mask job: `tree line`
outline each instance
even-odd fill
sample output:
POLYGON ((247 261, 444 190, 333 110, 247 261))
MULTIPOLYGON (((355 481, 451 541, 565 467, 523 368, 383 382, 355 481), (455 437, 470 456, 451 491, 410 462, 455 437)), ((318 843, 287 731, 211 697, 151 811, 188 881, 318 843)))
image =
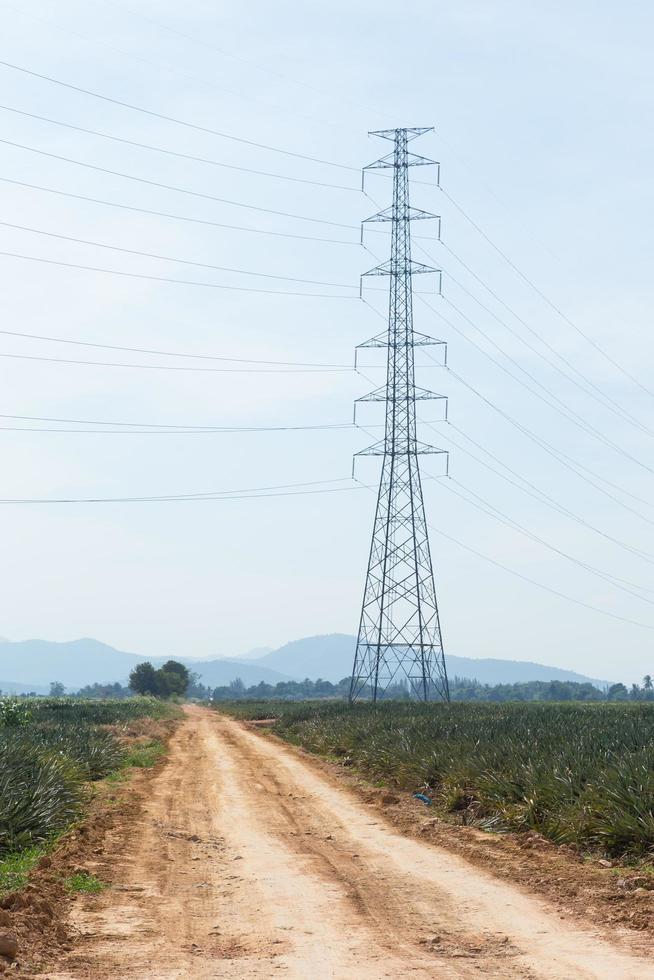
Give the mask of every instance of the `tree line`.
MULTIPOLYGON (((246 699, 267 700, 341 699, 348 696, 351 677, 346 677, 335 683, 325 680, 281 681, 274 685, 263 682, 248 687, 239 676, 228 684, 212 688, 201 683, 199 676, 177 661, 170 660, 156 670, 149 661, 138 664, 130 674, 128 686, 115 683, 87 685, 76 692, 77 696, 93 699, 124 698, 137 694, 166 698, 186 696, 197 700, 226 701, 246 699)), ((450 681, 450 693, 452 701, 654 701, 654 684, 651 675, 645 675, 641 685, 633 684, 629 688, 622 683, 614 683, 603 690, 588 682, 558 681, 532 681, 491 685, 482 683, 474 679, 455 677, 450 681)), ((389 687, 383 699, 410 700, 410 695, 407 683, 399 683, 389 687)), ((62 696, 66 689, 58 681, 50 684, 50 696, 62 696)))
MULTIPOLYGON (((454 677, 450 683, 450 696, 453 701, 624 701, 634 700, 654 701, 654 685, 650 675, 646 675, 641 686, 633 684, 629 690, 623 683, 614 684, 603 690, 588 682, 558 681, 533 681, 493 685, 481 683, 474 679, 454 677)), ((211 693, 211 700, 218 701, 249 699, 278 699, 299 700, 315 698, 346 698, 350 688, 350 676, 336 683, 324 680, 284 681, 273 685, 263 682, 247 687, 239 677, 227 685, 216 687, 211 693)), ((410 695, 407 683, 398 683, 388 688, 383 697, 388 700, 410 700, 410 695)), ((364 698, 367 692, 365 688, 362 693, 364 698)))

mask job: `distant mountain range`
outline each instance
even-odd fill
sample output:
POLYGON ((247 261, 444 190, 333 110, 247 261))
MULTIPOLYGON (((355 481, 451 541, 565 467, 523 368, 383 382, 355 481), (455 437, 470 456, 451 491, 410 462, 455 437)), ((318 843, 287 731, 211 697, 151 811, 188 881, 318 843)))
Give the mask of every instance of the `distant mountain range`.
MULTIPOLYGON (((315 680, 319 677, 334 682, 350 675, 356 640, 355 636, 344 634, 329 634, 329 635, 309 637, 291 642, 257 659, 255 663, 301 679, 308 677, 315 680)), ((495 659, 477 659, 446 655, 448 675, 476 679, 482 683, 496 684, 536 680, 562 680, 593 683, 603 687, 607 682, 590 678, 570 670, 529 662, 495 659)))
MULTIPOLYGON (((121 651, 93 639, 85 638, 61 643, 43 640, 31 640, 16 642, 0 641, 0 676, 8 679, 4 684, 0 681, 0 689, 13 692, 17 690, 47 691, 50 681, 60 681, 70 691, 92 683, 126 682, 130 672, 137 663, 148 660, 158 667, 170 657, 146 657, 121 651)), ((273 684, 290 677, 265 666, 247 661, 220 659, 205 661, 187 660, 180 656, 176 659, 187 662, 190 669, 201 674, 203 683, 213 686, 227 684, 239 675, 247 686, 264 681, 273 684)))
MULTIPOLYGON (((138 663, 148 659, 156 666, 164 662, 169 656, 147 657, 121 651, 93 639, 56 642, 36 639, 16 642, 0 639, 0 679, 0 690, 12 693, 23 691, 46 693, 50 681, 60 681, 70 692, 91 683, 126 682, 130 671, 138 663)), ((300 639, 255 657, 261 651, 251 651, 250 658, 198 660, 176 656, 199 674, 203 683, 212 687, 225 685, 239 676, 247 687, 263 681, 272 684, 288 679, 320 678, 334 682, 350 675, 355 644, 355 636, 343 634, 331 634, 300 639)), ((529 662, 495 659, 473 659, 448 655, 447 662, 449 675, 476 679, 484 684, 511 683, 534 680, 562 680, 592 683, 603 688, 608 682, 590 678, 570 670, 529 662)))

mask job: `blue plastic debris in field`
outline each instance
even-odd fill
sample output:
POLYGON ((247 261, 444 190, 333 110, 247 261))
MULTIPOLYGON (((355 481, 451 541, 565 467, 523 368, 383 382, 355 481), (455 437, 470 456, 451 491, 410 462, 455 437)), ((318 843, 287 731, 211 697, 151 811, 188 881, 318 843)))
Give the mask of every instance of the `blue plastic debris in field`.
POLYGON ((431 806, 432 802, 431 798, 421 793, 414 793, 414 798, 416 798, 426 804, 424 805, 431 806))

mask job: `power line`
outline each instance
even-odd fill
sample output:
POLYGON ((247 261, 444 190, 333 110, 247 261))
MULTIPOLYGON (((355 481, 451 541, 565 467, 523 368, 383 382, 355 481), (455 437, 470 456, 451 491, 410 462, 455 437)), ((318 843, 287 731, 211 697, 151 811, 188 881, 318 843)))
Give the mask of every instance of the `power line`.
POLYGON ((490 237, 451 196, 448 192, 440 188, 442 192, 454 207, 504 260, 523 281, 565 322, 571 327, 599 353, 621 373, 649 395, 654 397, 654 392, 641 382, 578 326, 526 275, 490 237))
POLYGON ((360 242, 301 235, 277 231, 223 223, 201 218, 144 208, 96 198, 0 176, 0 181, 17 186, 78 200, 142 214, 190 223, 275 237, 331 244, 360 246, 360 242))
POLYGON ((175 186, 98 166, 16 142, 0 138, 0 143, 63 162, 68 163, 98 172, 179 193, 232 206, 288 218, 340 228, 352 229, 354 226, 325 219, 311 217, 253 205, 222 198, 209 194, 175 186))
POLYGON ((460 330, 448 319, 441 314, 426 300, 422 300, 432 311, 436 313, 453 329, 463 337, 506 374, 528 391, 564 417, 617 453, 654 475, 654 469, 607 437, 604 433, 585 420, 573 409, 549 390, 514 358, 506 352, 494 339, 490 337, 472 320, 450 300, 443 296, 444 301, 450 306, 508 360, 512 363, 539 388, 546 394, 540 393, 514 374, 460 330))
MULTIPOLYGON (((354 172, 359 173, 359 168, 354 167, 336 162, 299 154, 279 148, 257 143, 215 131, 206 129, 184 121, 171 118, 157 113, 153 113, 148 110, 112 99, 108 99, 116 104, 142 112, 184 125, 228 139, 297 158, 327 165, 354 172)), ((126 57, 134 59, 155 68, 160 69, 160 65, 104 42, 93 39, 74 31, 67 30, 51 21, 36 17, 31 11, 28 15, 36 20, 54 27, 60 31, 79 38, 88 43, 100 43, 126 57)), ((164 66, 165 71, 198 81, 221 92, 226 92, 239 98, 255 102, 261 101, 248 96, 243 93, 221 87, 196 75, 190 75, 170 66, 164 66)), ((4 66, 30 74, 43 80, 49 81, 98 98, 107 99, 107 97, 97 94, 88 90, 73 86, 59 80, 32 72, 27 69, 1 62, 4 66)), ((307 115, 287 106, 271 105, 262 102, 267 111, 274 109, 292 112, 305 119, 315 122, 315 117, 307 115)), ((164 25, 159 24, 150 18, 140 15, 145 20, 155 24, 163 29, 193 41, 191 37, 164 25)), ((251 62, 200 41, 194 43, 203 44, 246 64, 251 62)), ((325 94, 329 94, 324 90, 300 81, 295 81, 294 83, 313 91, 325 94)), ((293 82, 291 78, 269 69, 260 69, 282 78, 287 78, 293 82)), ((342 100, 363 108, 362 103, 355 103, 348 99, 342 100)), ((366 112, 372 111, 380 113, 382 111, 368 106, 366 112)), ((413 183, 432 185, 427 182, 418 180, 413 183)), ((387 177, 385 173, 377 171, 375 175, 387 177)), ((22 9, 18 12, 25 14, 27 12, 22 9)), ((18 10, 14 6, 9 9, 18 10)), ((328 119, 329 125, 333 124, 328 119)), ((343 128, 341 123, 339 128, 343 128)))
POLYGON ((443 297, 446 303, 468 323, 481 334, 493 346, 546 394, 541 394, 503 368, 507 374, 555 411, 616 452, 652 473, 654 470, 607 437, 604 433, 593 425, 544 385, 530 372, 526 369, 514 358, 505 351, 501 346, 478 327, 476 323, 447 297, 443 297))
POLYGON ((0 220, 0 226, 43 236, 132 255, 150 258, 207 269, 230 273, 302 284, 326 286, 336 288, 357 288, 349 283, 337 283, 271 274, 222 266, 174 257, 162 254, 127 248, 80 238, 0 220))
MULTIPOLYGON (((455 440, 448 431, 447 438, 456 448, 512 486, 538 502, 547 506, 585 528, 595 533, 633 555, 642 559, 650 564, 654 564, 654 555, 637 548, 620 539, 616 538, 592 524, 556 500, 536 485, 510 467, 496 455, 476 441, 448 420, 448 430, 453 429, 496 462, 496 463, 517 479, 513 479, 475 454, 455 440), (518 484, 517 480, 523 481, 518 484)), ((432 423, 424 423, 433 428, 432 423)))
POLYGON ((358 173, 360 169, 336 162, 303 154, 229 134, 207 127, 180 119, 130 103, 125 102, 35 71, 0 60, 0 66, 7 68, 100 100, 108 103, 198 131, 244 145, 254 147, 294 158, 358 173))
POLYGON ((324 481, 315 481, 308 483, 290 484, 268 487, 229 491, 213 491, 197 493, 122 497, 89 498, 0 498, 0 504, 61 504, 96 503, 134 503, 157 502, 256 499, 263 497, 294 496, 349 491, 357 487, 350 477, 324 481), (325 486, 326 484, 351 482, 352 486, 338 487, 325 486), (294 489, 317 486, 323 487, 320 489, 294 489))
POLYGON ((518 378, 507 372, 510 376, 542 401, 561 415, 616 452, 650 472, 654 474, 654 469, 650 467, 640 459, 627 452, 624 448, 607 437, 603 432, 588 421, 538 380, 533 374, 522 367, 518 361, 510 355, 498 344, 477 326, 475 322, 471 319, 447 297, 443 297, 446 303, 484 337, 539 388, 546 394, 544 396, 533 390, 518 378))
POLYGON ((152 151, 182 159, 245 173, 299 183, 333 189, 360 192, 359 188, 350 186, 333 184, 290 175, 264 171, 230 164, 205 157, 190 154, 117 136, 26 111, 17 108, 4 105, 0 105, 0 109, 9 112, 68 129, 138 148, 152 151))
POLYGON ((347 299, 358 299, 358 296, 333 293, 319 293, 266 289, 228 285, 210 282, 194 281, 136 273, 57 260, 18 253, 10 251, 0 251, 1 256, 10 257, 62 267, 125 277, 135 279, 175 284, 253 293, 292 296, 347 299))
POLYGON ((15 421, 41 422, 67 424, 78 426, 100 426, 94 429, 86 428, 58 429, 35 427, 19 427, 11 428, 0 426, 0 431, 25 431, 60 432, 90 434, 108 433, 125 434, 179 434, 208 433, 231 434, 308 431, 331 431, 352 430, 358 427, 353 423, 329 423, 298 425, 279 425, 247 426, 229 425, 219 426, 208 424, 199 425, 193 424, 132 422, 33 416, 29 415, 0 414, 0 419, 15 421))
MULTIPOLYGON (((654 437, 654 431, 650 429, 606 393, 582 372, 578 370, 570 360, 560 353, 525 320, 509 306, 464 262, 449 247, 446 243, 440 242, 472 277, 477 281, 503 306, 536 338, 577 376, 583 380, 583 385, 524 338, 518 331, 513 328, 448 271, 447 278, 506 330, 570 383, 621 419, 628 422, 646 434, 654 437)), ((422 247, 423 253, 433 260, 429 252, 422 247)))
MULTIPOLYGON (((289 239, 339 245, 362 247, 360 240, 334 239, 251 227, 226 223, 185 215, 145 208, 88 196, 5 177, 0 175, 0 181, 16 186, 82 201, 147 215, 224 229, 289 239)), ((431 241, 429 236, 413 236, 418 240, 431 241)), ((386 234, 383 230, 369 229, 369 233, 386 234)), ((340 227, 358 230, 357 226, 344 224, 340 227)), ((314 220, 308 217, 308 221, 314 220)))
MULTIPOLYGON (((136 12, 110 0, 104 0, 113 6, 156 26, 162 30, 183 38, 190 42, 217 52, 225 57, 254 68, 265 73, 296 85, 318 94, 325 95, 333 99, 333 94, 326 90, 290 76, 277 70, 271 69, 254 61, 235 54, 205 40, 201 40, 143 14, 141 11, 136 12)), ((371 106, 348 99, 339 100, 363 110, 367 112, 372 111, 381 115, 381 111, 371 106)))
MULTIPOLYGON (((573 604, 618 621, 649 630, 654 630, 654 625, 645 623, 625 617, 571 596, 526 575, 469 545, 432 524, 427 522, 428 528, 447 540, 495 567, 500 569, 517 578, 559 598, 563 599, 573 604)), ((370 491, 375 492, 375 487, 367 486, 370 491)))
POLYGON ((75 428, 64 428, 25 426, 0 426, 0 432, 12 432, 16 433, 31 432, 59 434, 110 435, 183 435, 210 434, 231 434, 306 431, 319 431, 352 429, 352 424, 335 425, 260 427, 207 427, 180 426, 168 428, 163 427, 139 429, 75 428))
MULTIPOLYGON (((650 507, 651 503, 633 494, 603 477, 557 450, 500 409, 449 368, 451 374, 514 425, 530 438, 570 469, 579 477, 632 513, 648 523, 654 523, 648 518, 634 508, 629 506, 579 472, 580 469, 617 490, 650 507)), ((449 319, 423 299, 426 306, 434 312, 459 335, 478 350, 482 354, 511 378, 547 404, 551 404, 546 399, 510 371, 495 358, 461 330, 449 319)), ((542 388, 543 386, 513 358, 509 355, 491 338, 463 313, 465 319, 510 361, 542 388)), ((649 470, 646 464, 627 453, 608 439, 609 446, 649 470)), ((383 319, 382 315, 371 305, 367 304, 375 313, 383 319)), ((602 433, 594 433, 603 441, 607 441, 602 433)), ((554 405, 549 405, 565 417, 564 413, 554 405)), ((580 417, 581 426, 584 430, 587 426, 580 417)), ((425 352, 428 358, 437 364, 433 357, 425 352)), ((457 312, 461 312, 454 304, 450 304, 457 312)), ((545 389, 548 395, 552 394, 545 389)))
POLYGON ((649 506, 653 505, 649 502, 640 498, 596 473, 584 465, 571 458, 526 427, 498 406, 455 372, 448 368, 449 373, 465 387, 469 390, 542 449, 584 481, 631 513, 654 527, 654 521, 621 500, 594 481, 598 480, 631 497, 649 506), (594 479, 590 479, 586 474, 590 474, 594 479))
MULTIPOLYGON (((157 365, 116 362, 92 361, 77 359, 0 352, 0 357, 11 359, 93 366, 184 372, 219 373, 241 373, 300 374, 323 373, 352 373, 354 368, 284 368, 280 367, 270 368, 224 368, 170 365, 157 365)), ((295 295, 316 295, 314 294, 291 294, 295 295)), ((7 254, 0 251, 0 255, 7 254)))
POLYGON ((0 419, 31 422, 53 422, 66 423, 77 426, 99 426, 103 428, 94 428, 57 429, 29 426, 0 426, 1 432, 64 432, 97 435, 102 433, 125 435, 183 435, 208 432, 223 434, 257 432, 300 432, 337 431, 357 428, 352 422, 339 422, 316 425, 197 425, 167 424, 148 422, 108 422, 95 419, 74 419, 46 418, 36 415, 0 415, 0 419), (116 425, 120 428, 108 428, 116 425))
MULTIPOLYGON (((141 10, 135 11, 114 0, 105 0, 109 5, 155 26, 161 30, 194 44, 216 52, 225 57, 291 84, 333 99, 335 93, 261 64, 255 60, 238 55, 202 38, 196 37, 144 14, 141 10)), ((372 111, 381 116, 386 114, 386 110, 350 99, 339 97, 339 102, 343 102, 368 113, 372 111)), ((479 185, 510 213, 511 209, 497 194, 493 188, 482 180, 479 185)), ((467 169, 476 177, 469 164, 459 152, 439 133, 440 139, 451 149, 467 169)), ((381 171, 377 171, 375 176, 390 176, 381 171)), ((531 231, 530 236, 542 247, 546 247, 536 239, 531 231)), ((413 181, 422 184, 428 183, 421 181, 413 181)), ((243 97, 240 93, 231 93, 243 97)))
POLYGON ((300 367, 340 369, 354 370, 350 364, 288 361, 224 356, 152 349, 96 343, 46 335, 38 335, 27 333, 0 329, 0 335, 12 336, 34 340, 110 350, 114 350, 163 356, 227 362, 284 366, 289 367, 300 367))
MULTIPOLYGON (((45 417, 5 414, 0 414, 0 419, 19 421, 34 421, 75 425, 75 428, 59 428, 36 426, 0 426, 0 431, 23 432, 41 432, 79 434, 125 434, 129 435, 160 434, 184 435, 189 434, 234 434, 318 431, 350 431, 356 429, 363 431, 368 430, 356 423, 327 423, 300 425, 230 426, 180 424, 132 422, 45 417), (98 426, 101 428, 88 428, 88 426, 98 426)), ((384 425, 369 424, 367 428, 380 428, 384 425)))
POLYGON ((5 0, 3 5, 16 12, 28 16, 33 20, 53 27, 60 32, 93 44, 102 46, 123 56, 155 68, 157 72, 164 71, 170 74, 201 83, 219 92, 232 95, 240 99, 264 106, 268 112, 272 109, 282 110, 306 120, 315 122, 315 117, 298 111, 294 106, 272 104, 242 92, 220 86, 196 74, 191 74, 172 66, 159 63, 125 50, 96 37, 91 38, 76 31, 65 28, 51 20, 39 17, 32 12, 13 7, 5 0))
MULTIPOLYGON (((552 353, 574 373, 579 377, 603 399, 609 402, 627 418, 643 429, 642 423, 628 412, 614 399, 575 366, 566 356, 562 354, 496 293, 469 265, 462 260, 447 243, 441 240, 441 244, 452 256, 487 292, 552 353)), ((508 329, 512 329, 491 310, 479 301, 477 297, 455 280, 450 273, 450 278, 482 308, 508 329)), ((538 352, 539 356, 543 357, 542 353, 538 352)), ((516 332, 515 336, 521 337, 516 332)))
POLYGON ((549 586, 520 572, 463 542, 432 524, 428 524, 428 527, 439 535, 479 558, 517 578, 537 587, 542 590, 576 605, 618 621, 649 630, 654 630, 654 625, 644 623, 613 613, 608 610, 576 598, 549 586))
POLYGON ((452 477, 448 477, 450 482, 445 484, 447 488, 453 492, 461 499, 497 520, 505 526, 517 531, 529 539, 537 543, 561 557, 608 582, 615 587, 654 606, 654 601, 632 590, 639 589, 650 592, 654 591, 638 584, 623 579, 606 572, 578 558, 559 548, 528 529, 470 489, 452 477), (452 489, 451 482, 463 489, 463 494, 452 489), (466 498, 465 493, 469 494, 473 499, 466 498))

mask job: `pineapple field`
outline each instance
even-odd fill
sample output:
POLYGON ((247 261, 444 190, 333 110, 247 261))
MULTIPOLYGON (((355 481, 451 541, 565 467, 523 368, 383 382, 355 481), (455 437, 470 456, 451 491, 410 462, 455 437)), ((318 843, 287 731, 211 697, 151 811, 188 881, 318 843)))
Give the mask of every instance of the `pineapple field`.
POLYGON ((123 735, 129 724, 139 719, 165 717, 170 714, 170 707, 154 699, 137 698, 120 701, 91 701, 69 698, 0 699, 0 891, 20 883, 24 868, 65 831, 83 816, 94 783, 118 772, 135 761, 123 735))
POLYGON ((614 856, 641 858, 654 850, 654 704, 644 703, 480 703, 426 704, 394 702, 348 706, 342 702, 263 702, 220 704, 220 710, 242 719, 275 719, 273 731, 290 742, 356 770, 372 782, 423 794, 447 819, 491 831, 534 831, 557 843, 614 856))

